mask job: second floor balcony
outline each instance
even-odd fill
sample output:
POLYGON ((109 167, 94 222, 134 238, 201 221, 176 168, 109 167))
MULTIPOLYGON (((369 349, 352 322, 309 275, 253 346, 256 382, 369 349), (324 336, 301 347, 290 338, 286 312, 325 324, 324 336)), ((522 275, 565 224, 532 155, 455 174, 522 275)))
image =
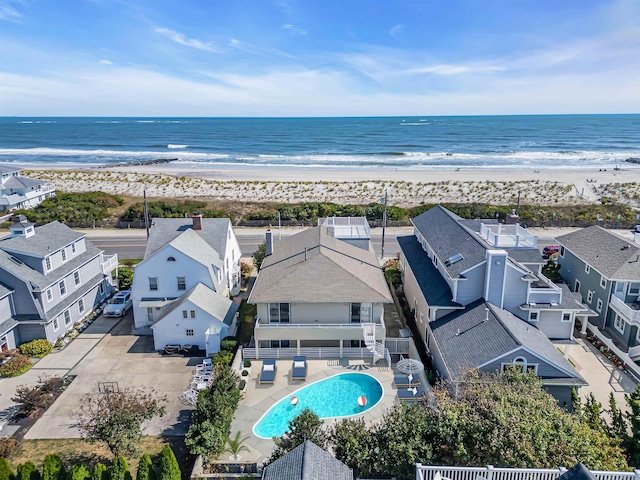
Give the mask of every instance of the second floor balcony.
POLYGON ((621 315, 625 317, 629 322, 640 322, 640 302, 636 301, 629 303, 625 302, 618 294, 611 295, 610 306, 612 307, 621 315))
POLYGON ((537 236, 532 234, 526 229, 517 224, 513 225, 495 224, 485 224, 481 224, 480 235, 492 248, 522 248, 527 247, 529 248, 537 246, 537 236))
POLYGON ((116 269, 118 265, 118 258, 117 254, 109 256, 103 255, 101 265, 103 275, 110 275, 112 271, 116 269))
MULTIPOLYGON (((329 319, 310 321, 293 322, 289 323, 285 322, 275 323, 257 316, 255 324, 254 334, 257 340, 296 339, 359 339, 363 338, 363 331, 362 324, 358 322, 352 322, 329 319)), ((383 340, 386 335, 386 330, 382 316, 373 322, 374 326, 375 336, 376 340, 383 340)))

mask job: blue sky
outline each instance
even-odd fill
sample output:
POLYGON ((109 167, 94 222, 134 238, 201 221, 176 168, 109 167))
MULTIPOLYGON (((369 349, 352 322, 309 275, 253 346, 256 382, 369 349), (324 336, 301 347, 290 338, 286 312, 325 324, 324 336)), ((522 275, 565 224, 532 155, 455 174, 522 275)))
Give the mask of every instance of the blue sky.
POLYGON ((291 116, 517 114, 534 113, 640 113, 640 0, 150 0, 0 0, 0 115, 49 116, 291 116))

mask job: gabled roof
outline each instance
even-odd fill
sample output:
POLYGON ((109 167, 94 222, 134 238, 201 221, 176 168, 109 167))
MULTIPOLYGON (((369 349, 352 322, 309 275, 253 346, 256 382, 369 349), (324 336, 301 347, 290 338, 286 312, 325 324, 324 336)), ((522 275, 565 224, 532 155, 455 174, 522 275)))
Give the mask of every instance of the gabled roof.
POLYGON ((595 225, 555 238, 558 242, 584 262, 609 279, 640 281, 640 247, 600 227, 595 225))
POLYGON ((144 258, 146 259, 158 250, 187 230, 192 230, 205 240, 223 259, 225 254, 228 237, 228 231, 231 227, 231 221, 227 218, 202 218, 202 230, 193 230, 193 220, 190 218, 153 218, 144 258))
POLYGON ((217 293, 201 283, 199 283, 177 299, 161 313, 154 323, 154 325, 160 322, 170 313, 179 308, 188 302, 200 308, 214 318, 230 326, 233 320, 234 315, 238 308, 238 305, 225 296, 217 293))
POLYGON ((586 383, 563 356, 539 329, 525 321, 483 300, 479 300, 469 305, 464 311, 452 313, 429 324, 431 330, 449 372, 453 379, 460 379, 466 371, 495 360, 519 348, 524 348, 558 369, 567 373, 561 378, 580 384, 586 383))
POLYGON ((18 252, 34 256, 44 257, 84 237, 85 233, 80 233, 57 221, 35 228, 35 235, 28 238, 18 237, 4 239, 0 241, 0 249, 7 251, 18 252))
POLYGON ((262 480, 353 480, 353 473, 351 469, 335 458, 330 454, 307 439, 306 441, 269 465, 264 469, 262 480))
POLYGON ((0 163, 0 175, 23 171, 22 170, 24 169, 8 164, 4 163, 0 163))
POLYGON ((0 336, 4 336, 5 334, 9 332, 18 325, 18 322, 13 318, 11 317, 3 321, 0 321, 0 336))
POLYGON ((194 230, 188 229, 183 232, 175 238, 168 244, 191 258, 206 266, 215 265, 221 269, 223 265, 223 260, 218 252, 214 249, 200 236, 194 230))
POLYGON ((47 183, 46 181, 37 179, 32 179, 28 177, 11 176, 6 179, 2 184, 3 188, 8 189, 19 189, 32 187, 41 185, 47 183))
POLYGON ((577 313, 592 316, 597 316, 598 314, 592 310, 585 304, 584 304, 580 293, 571 291, 565 283, 558 285, 562 291, 562 299, 560 303, 554 304, 546 303, 526 304, 521 305, 520 309, 527 311, 534 310, 571 310, 577 313))
POLYGON ((418 285, 430 307, 445 307, 462 308, 461 304, 452 301, 452 294, 449 286, 435 267, 422 247, 415 236, 403 236, 397 238, 398 243, 416 280, 418 285))
POLYGON ((392 303, 392 298, 377 258, 373 252, 354 246, 328 235, 323 227, 313 227, 275 243, 273 254, 265 258, 249 298, 250 303, 289 302, 325 303, 352 302, 392 303))

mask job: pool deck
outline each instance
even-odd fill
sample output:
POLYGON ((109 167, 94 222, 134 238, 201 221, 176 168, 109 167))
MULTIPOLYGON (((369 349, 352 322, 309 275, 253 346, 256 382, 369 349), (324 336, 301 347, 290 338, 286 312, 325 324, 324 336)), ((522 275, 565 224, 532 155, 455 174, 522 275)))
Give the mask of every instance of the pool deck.
MULTIPOLYGON (((271 439, 261 439, 253 434, 253 426, 269 408, 282 399, 299 389, 312 383, 341 373, 358 372, 369 374, 378 380, 383 385, 383 396, 379 403, 365 412, 362 416, 368 424, 381 419, 384 413, 389 410, 397 400, 396 394, 397 390, 393 384, 394 371, 386 366, 386 362, 380 361, 380 366, 372 366, 370 362, 362 360, 336 359, 308 360, 307 379, 303 381, 290 379, 292 359, 277 360, 277 368, 274 384, 259 384, 259 376, 262 366, 262 361, 258 360, 252 361, 250 380, 247 387, 245 399, 241 399, 231 427, 231 437, 239 430, 243 437, 249 435, 245 443, 251 452, 243 452, 241 461, 256 462, 260 464, 267 460, 276 445, 271 439)), ((332 420, 325 420, 325 426, 332 424, 332 420)))

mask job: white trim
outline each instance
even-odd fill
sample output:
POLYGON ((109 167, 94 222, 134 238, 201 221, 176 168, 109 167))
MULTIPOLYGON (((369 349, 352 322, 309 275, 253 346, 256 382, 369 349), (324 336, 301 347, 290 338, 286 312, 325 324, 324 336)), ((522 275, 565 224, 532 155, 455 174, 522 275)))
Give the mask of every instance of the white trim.
POLYGON ((540 310, 530 310, 529 312, 528 321, 531 322, 539 322, 540 318, 540 310), (533 314, 537 315, 535 319, 531 318, 532 314, 533 314))
POLYGON ((619 332, 623 334, 626 324, 626 320, 625 322, 624 317, 616 313, 616 315, 614 319, 614 328, 619 332), (619 319, 622 325, 622 330, 618 325, 618 321, 619 319))
POLYGON ((54 300, 53 299, 52 289, 50 286, 45 292, 46 299, 48 303, 54 300))
POLYGON ((589 290, 587 296, 587 303, 591 304, 592 302, 593 304, 593 299, 594 291, 589 290))
POLYGON ((603 303, 602 299, 598 298, 597 301, 596 311, 597 309, 598 313, 601 313, 602 311, 603 303))
POLYGON ((588 263, 585 263, 585 273, 588 274, 590 273, 591 267, 588 263))
POLYGON ((600 287, 604 289, 606 289, 607 285, 607 278, 603 275, 601 275, 600 283, 600 287), (604 282, 604 286, 603 284, 604 282))
POLYGON ((53 322, 53 330, 54 332, 58 330, 59 330, 59 320, 57 316, 55 319, 54 317, 52 324, 53 322))
POLYGON ((63 279, 58 282, 58 286, 61 298, 65 297, 68 293, 66 285, 65 279, 63 279), (63 285, 63 288, 60 287, 60 285, 63 285), (62 291, 64 288, 64 294, 63 291, 62 291))

